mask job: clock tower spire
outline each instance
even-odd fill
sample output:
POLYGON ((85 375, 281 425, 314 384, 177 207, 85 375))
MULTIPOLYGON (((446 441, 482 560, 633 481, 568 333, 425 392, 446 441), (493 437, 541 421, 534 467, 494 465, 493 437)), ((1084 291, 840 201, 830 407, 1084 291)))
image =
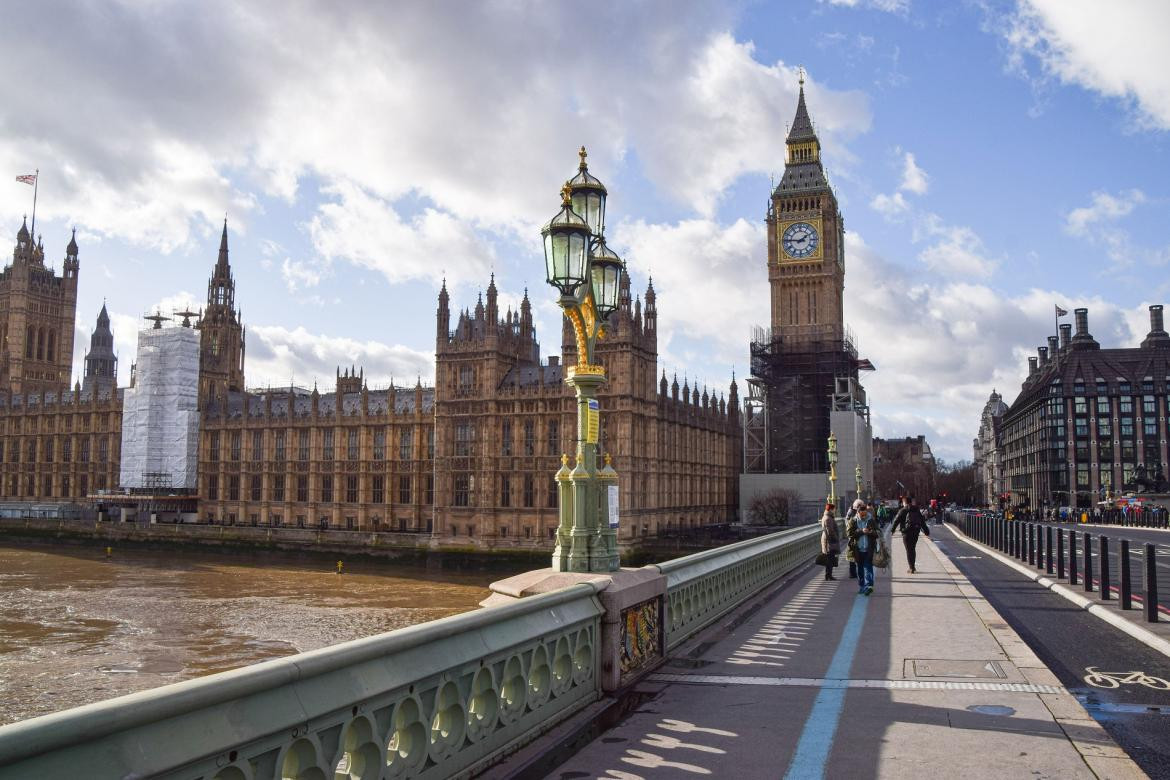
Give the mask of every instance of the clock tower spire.
POLYGON ((844 335, 842 303, 844 274, 843 225, 835 196, 825 176, 821 158, 821 147, 806 104, 802 69, 796 113, 786 139, 785 173, 771 196, 768 211, 768 268, 771 293, 771 325, 774 333, 788 341, 840 340, 844 335))
MULTIPOLYGON (((822 473, 827 469, 826 443, 832 431, 832 414, 847 413, 839 423, 850 431, 849 440, 858 443, 868 435, 868 416, 863 387, 857 382, 860 361, 842 320, 844 279, 843 224, 836 197, 825 176, 821 156, 821 145, 807 107, 802 70, 795 116, 787 132, 785 172, 770 196, 767 210, 768 260, 771 328, 758 331, 751 345, 752 372, 745 427, 745 472, 800 475, 822 473), (857 438, 853 431, 867 431, 857 438)), ((774 482, 800 491, 798 482, 774 482)), ((870 467, 856 460, 867 474, 870 467)))

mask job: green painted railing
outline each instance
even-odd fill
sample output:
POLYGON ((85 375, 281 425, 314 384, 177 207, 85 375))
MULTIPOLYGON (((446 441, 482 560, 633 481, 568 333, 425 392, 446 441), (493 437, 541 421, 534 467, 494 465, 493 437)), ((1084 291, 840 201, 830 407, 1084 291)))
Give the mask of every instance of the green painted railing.
POLYGON ((443 778, 466 776, 530 740, 598 696, 601 607, 594 584, 582 584, 508 605, 469 613, 28 720, 0 728, 0 778, 172 778, 188 780, 443 778))
MULTIPOLYGON (((618 665, 619 639, 603 635, 604 608, 598 593, 609 584, 602 580, 317 650, 200 678, 0 727, 0 780, 35 778, 170 778, 174 780, 299 780, 470 777, 601 696, 601 664, 618 665)), ((776 580, 810 563, 819 550, 820 525, 809 525, 691 555, 653 566, 666 581, 664 646, 671 649, 776 580)))
POLYGON ((746 598, 786 574, 810 563, 820 550, 820 525, 813 524, 705 551, 659 564, 657 568, 667 579, 666 645, 668 649, 675 647, 738 605, 746 598))

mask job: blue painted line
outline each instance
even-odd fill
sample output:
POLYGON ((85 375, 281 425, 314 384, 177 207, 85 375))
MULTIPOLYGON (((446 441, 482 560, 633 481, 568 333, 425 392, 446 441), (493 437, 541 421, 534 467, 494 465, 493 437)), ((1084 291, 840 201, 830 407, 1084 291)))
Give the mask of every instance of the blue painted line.
MULTIPOLYGON (((847 688, 822 687, 816 698, 811 712, 805 724, 793 758, 785 775, 785 780, 807 780, 811 778, 825 778, 825 769, 839 723, 847 688)), ((827 680, 842 680, 848 678, 859 642, 869 601, 868 597, 859 596, 855 600, 840 640, 825 676, 827 680)))

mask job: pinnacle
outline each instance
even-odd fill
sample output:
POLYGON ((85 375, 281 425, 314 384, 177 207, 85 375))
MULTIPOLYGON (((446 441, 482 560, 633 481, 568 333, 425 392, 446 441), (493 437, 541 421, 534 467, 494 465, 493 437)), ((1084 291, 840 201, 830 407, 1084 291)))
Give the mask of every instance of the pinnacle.
POLYGON ((797 110, 787 138, 787 142, 816 139, 816 135, 806 106, 802 75, 799 91, 797 110))

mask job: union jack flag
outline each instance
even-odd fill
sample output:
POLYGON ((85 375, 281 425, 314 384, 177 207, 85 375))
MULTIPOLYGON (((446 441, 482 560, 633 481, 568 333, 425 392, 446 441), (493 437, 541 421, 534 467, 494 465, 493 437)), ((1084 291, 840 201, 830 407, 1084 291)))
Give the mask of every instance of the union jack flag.
POLYGON ((16 177, 16 181, 30 185, 35 185, 37 178, 37 174, 32 174, 28 175, 20 175, 16 177))

